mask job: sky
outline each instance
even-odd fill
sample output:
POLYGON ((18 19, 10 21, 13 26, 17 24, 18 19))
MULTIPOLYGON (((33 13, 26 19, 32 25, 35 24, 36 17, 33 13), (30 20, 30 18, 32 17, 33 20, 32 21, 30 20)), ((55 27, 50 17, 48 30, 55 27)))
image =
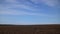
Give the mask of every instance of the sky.
POLYGON ((0 24, 10 24, 21 25, 25 25, 38 24, 60 24, 60 0, 0 0, 0 24))

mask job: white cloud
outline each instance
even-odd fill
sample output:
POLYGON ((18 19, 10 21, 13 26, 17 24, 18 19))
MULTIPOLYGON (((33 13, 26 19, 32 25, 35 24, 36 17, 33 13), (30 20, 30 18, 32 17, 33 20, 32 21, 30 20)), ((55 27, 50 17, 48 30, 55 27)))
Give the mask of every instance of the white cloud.
POLYGON ((41 0, 30 0, 34 3, 37 4, 41 2, 41 0))
MULTIPOLYGON (((10 9, 10 8, 13 8, 11 6, 9 7, 8 5, 7 7, 0 6, 1 8, 0 8, 0 14, 2 15, 3 14, 3 15, 35 15, 35 16, 48 16, 48 17, 52 17, 52 15, 44 14, 43 13, 31 13, 28 11, 27 13, 26 11, 23 10, 14 10, 14 9, 10 9)), ((22 8, 22 7, 24 8, 23 6, 20 6, 22 8)), ((18 7, 18 6, 15 6, 18 7)), ((25 8, 26 8, 26 7, 25 8)), ((28 9, 28 8, 27 9, 28 9)))
POLYGON ((13 8, 20 8, 29 10, 34 11, 38 11, 39 9, 34 8, 30 6, 23 4, 18 4, 20 3, 17 4, 14 2, 18 2, 15 0, 6 0, 6 2, 10 2, 11 3, 11 2, 15 3, 16 4, 8 4, 4 6, 0 4, 0 14, 4 14, 15 15, 30 15, 43 16, 50 16, 50 15, 39 13, 29 13, 29 11, 27 12, 23 10, 24 11, 18 10, 10 9, 13 8))
POLYGON ((40 9, 34 8, 35 7, 29 6, 29 5, 21 4, 21 3, 17 3, 17 1, 16 0, 5 0, 7 2, 10 2, 6 4, 0 4, 1 9, 6 9, 7 8, 7 9, 11 9, 11 8, 19 8, 20 9, 21 8, 21 9, 26 9, 26 10, 37 11, 40 9), (11 4, 10 4, 11 3, 11 4))
POLYGON ((2 15, 30 15, 41 16, 53 17, 53 15, 51 15, 40 13, 35 13, 27 12, 23 10, 23 11, 14 10, 10 9, 6 9, 8 10, 1 10, 0 13, 2 15))
POLYGON ((59 4, 59 1, 57 0, 30 0, 36 4, 41 3, 43 3, 49 6, 55 6, 59 4))
POLYGON ((58 0, 42 0, 44 3, 50 6, 57 6, 55 5, 59 4, 58 0))
POLYGON ((17 0, 5 0, 5 2, 12 3, 18 3, 17 0))

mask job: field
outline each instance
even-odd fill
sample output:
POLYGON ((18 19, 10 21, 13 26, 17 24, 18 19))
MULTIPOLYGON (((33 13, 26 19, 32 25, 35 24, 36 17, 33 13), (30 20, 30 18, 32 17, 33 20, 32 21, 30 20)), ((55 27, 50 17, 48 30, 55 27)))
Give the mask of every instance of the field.
POLYGON ((0 25, 0 34, 60 34, 60 25, 0 25))

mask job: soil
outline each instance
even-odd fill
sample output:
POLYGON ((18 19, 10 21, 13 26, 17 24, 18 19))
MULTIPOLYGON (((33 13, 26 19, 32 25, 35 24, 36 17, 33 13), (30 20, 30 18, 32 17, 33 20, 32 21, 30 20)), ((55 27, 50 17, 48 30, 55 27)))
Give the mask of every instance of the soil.
POLYGON ((0 25, 0 34, 60 34, 60 25, 0 25))

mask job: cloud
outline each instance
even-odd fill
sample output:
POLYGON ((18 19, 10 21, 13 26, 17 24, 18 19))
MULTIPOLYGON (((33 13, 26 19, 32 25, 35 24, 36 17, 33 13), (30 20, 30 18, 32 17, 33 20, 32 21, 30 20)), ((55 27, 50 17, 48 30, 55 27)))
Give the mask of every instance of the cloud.
MULTIPOLYGON (((37 11, 41 9, 38 9, 30 5, 27 5, 20 1, 19 3, 17 0, 5 0, 5 2, 2 2, 3 4, 0 4, 1 9, 4 8, 2 9, 6 8, 9 9, 14 8, 25 9, 26 10, 37 11), (4 4, 4 3, 5 3, 6 4, 4 4), (22 3, 23 3, 23 4, 22 5, 22 3)), ((24 1, 25 0, 23 0, 23 1, 24 1)))
POLYGON ((6 9, 8 10, 0 10, 0 15, 29 15, 40 16, 45 16, 49 17, 53 17, 55 16, 51 15, 41 13, 37 13, 27 12, 23 10, 18 11, 18 10, 6 9))
POLYGON ((10 3, 18 3, 17 0, 5 0, 5 2, 10 3))
POLYGON ((49 6, 55 6, 59 5, 59 0, 30 0, 36 4, 43 3, 49 6))
POLYGON ((55 6, 59 4, 59 1, 57 0, 42 0, 44 3, 50 6, 55 6))
MULTIPOLYGON (((49 15, 41 13, 37 13, 26 11, 20 9, 24 9, 32 11, 40 11, 40 9, 35 8, 31 6, 19 3, 17 3, 17 0, 6 0, 4 1, 9 3, 5 4, 0 4, 0 14, 2 14, 6 15, 4 14, 9 15, 30 15, 43 16, 51 16, 53 15, 49 15), (15 9, 12 8, 19 8, 19 10, 15 9), (12 4, 11 5, 11 3, 12 3, 12 4)), ((23 0, 23 1, 24 1, 25 0, 23 0)), ((36 0, 36 1, 37 1, 38 0, 36 0)))
MULTIPOLYGON (((24 9, 32 11, 38 11, 40 9, 34 8, 31 6, 19 3, 15 3, 18 1, 14 0, 5 0, 5 3, 8 3, 6 4, 0 4, 0 14, 4 14, 15 15, 39 15, 36 13, 29 13, 29 11, 27 12, 23 10, 24 11, 19 10, 15 9, 17 10, 13 9, 13 8, 24 9), (11 5, 11 3, 12 3, 12 4, 11 5)), ((4 3, 4 2, 3 1, 3 3, 4 3)))
MULTIPOLYGON (((41 4, 39 3, 43 4, 53 7, 59 6, 60 7, 59 3, 60 5, 59 0, 30 0, 31 2, 30 2, 27 0, 6 0, 3 2, 1 3, 6 3, 5 6, 6 6, 19 7, 19 9, 22 5, 22 9, 24 7, 26 9, 32 10, 32 9, 36 10, 36 8, 31 6, 33 1, 33 3, 37 4, 41 4)), ((33 4, 35 7, 36 5, 33 4)))

